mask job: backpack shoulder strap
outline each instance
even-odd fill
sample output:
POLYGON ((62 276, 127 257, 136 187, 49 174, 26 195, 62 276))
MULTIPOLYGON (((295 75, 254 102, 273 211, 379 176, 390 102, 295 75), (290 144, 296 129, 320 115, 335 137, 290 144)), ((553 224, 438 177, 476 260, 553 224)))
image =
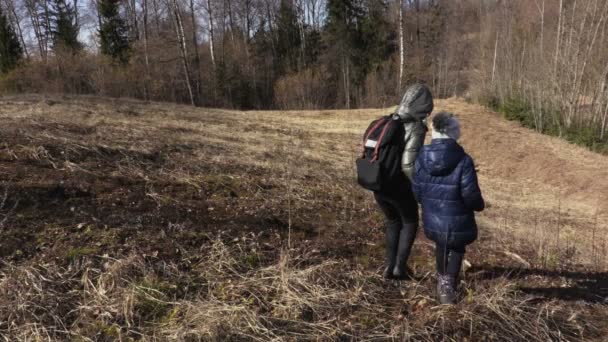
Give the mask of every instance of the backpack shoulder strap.
POLYGON ((366 157, 365 156, 365 151, 366 147, 365 146, 366 142, 373 132, 374 132, 378 129, 383 125, 388 126, 388 122, 387 117, 383 116, 373 122, 372 123, 366 132, 363 137, 363 141, 362 158, 366 157))
POLYGON ((371 162, 375 162, 378 158, 379 148, 384 137, 387 131, 391 124, 391 123, 396 120, 393 120, 389 118, 385 120, 385 124, 379 137, 377 142, 371 162))

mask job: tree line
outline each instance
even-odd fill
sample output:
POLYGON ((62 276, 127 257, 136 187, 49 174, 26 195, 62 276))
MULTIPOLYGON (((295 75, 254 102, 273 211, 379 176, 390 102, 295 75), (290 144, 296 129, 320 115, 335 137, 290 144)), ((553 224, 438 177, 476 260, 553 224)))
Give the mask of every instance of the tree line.
POLYGON ((566 136, 574 134, 588 146, 607 141, 608 108, 608 2, 599 0, 0 0, 0 92, 60 92, 134 97, 149 100, 170 101, 202 106, 248 109, 282 109, 383 107, 395 104, 406 86, 414 81, 428 83, 438 97, 463 96, 483 102, 542 132, 566 136))
MULTIPOLYGON (((7 33, 0 38, 0 44, 11 47, 0 58, 8 62, 2 87, 5 91, 49 91, 97 94, 189 103, 194 105, 242 108, 346 108, 387 105, 394 102, 406 84, 415 81, 437 83, 440 78, 435 51, 445 37, 445 28, 452 12, 461 9, 469 1, 410 0, 89 0, 2 0, 2 27, 7 33)), ((454 92, 462 88, 463 80, 444 87, 443 93, 454 92)))

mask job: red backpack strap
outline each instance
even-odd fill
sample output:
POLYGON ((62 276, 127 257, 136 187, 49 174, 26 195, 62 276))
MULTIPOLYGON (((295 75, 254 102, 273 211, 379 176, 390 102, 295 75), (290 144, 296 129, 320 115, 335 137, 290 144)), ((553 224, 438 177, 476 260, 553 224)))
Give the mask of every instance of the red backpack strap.
POLYGON ((364 137, 363 142, 363 149, 362 156, 364 159, 365 155, 365 145, 370 135, 384 123, 385 125, 385 127, 389 125, 385 123, 391 122, 388 119, 383 117, 384 118, 380 118, 375 124, 368 132, 364 137))
POLYGON ((371 162, 375 162, 378 158, 379 148, 387 130, 393 120, 388 119, 379 137, 375 148, 373 157, 371 161, 371 162))

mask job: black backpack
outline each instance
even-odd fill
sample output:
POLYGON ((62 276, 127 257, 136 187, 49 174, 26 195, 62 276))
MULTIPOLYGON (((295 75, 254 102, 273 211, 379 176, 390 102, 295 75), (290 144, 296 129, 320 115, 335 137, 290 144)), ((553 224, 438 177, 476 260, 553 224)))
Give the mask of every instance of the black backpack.
POLYGON ((405 132, 403 123, 391 114, 373 121, 366 130, 363 140, 363 151, 362 155, 356 162, 358 183, 364 188, 372 191, 383 192, 389 190, 404 180, 405 177, 401 169, 401 160, 405 145, 404 137, 405 132))

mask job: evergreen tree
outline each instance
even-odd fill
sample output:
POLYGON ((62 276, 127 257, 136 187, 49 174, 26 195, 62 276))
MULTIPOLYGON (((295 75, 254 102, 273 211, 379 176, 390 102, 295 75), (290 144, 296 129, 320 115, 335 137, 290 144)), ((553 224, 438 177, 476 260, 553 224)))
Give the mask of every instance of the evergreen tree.
POLYGON ((293 7, 292 0, 281 0, 279 10, 277 21, 277 42, 276 46, 279 65, 279 74, 290 69, 295 70, 297 69, 299 60, 298 55, 301 42, 297 19, 297 15, 293 7))
POLYGON ((15 68, 22 56, 23 50, 15 32, 12 26, 3 12, 0 6, 0 72, 5 73, 15 68))
POLYGON ((328 70, 334 83, 333 89, 337 89, 342 88, 342 94, 338 93, 334 94, 336 98, 343 96, 342 100, 346 108, 350 108, 358 84, 357 79, 358 58, 361 53, 361 36, 360 27, 364 13, 361 7, 359 0, 328 0, 326 7, 327 18, 325 30, 325 40, 327 47, 325 54, 325 64, 331 66, 328 70))
POLYGON ((365 0, 365 6, 366 10, 361 25, 361 50, 362 54, 360 57, 361 62, 357 64, 361 67, 361 72, 364 74, 378 67, 384 62, 389 59, 391 54, 397 51, 396 34, 391 28, 386 18, 388 17, 388 9, 385 0, 365 0))
POLYGON ((54 48, 60 47, 75 51, 82 49, 82 45, 78 40, 79 28, 75 20, 76 13, 74 8, 64 0, 53 0, 51 13, 52 19, 52 27, 51 32, 54 48))
POLYGON ((121 17, 119 9, 120 1, 114 0, 101 0, 99 3, 99 14, 101 18, 101 24, 98 32, 100 40, 100 45, 101 53, 111 57, 115 60, 125 64, 128 61, 130 49, 130 43, 128 35, 128 27, 126 21, 121 17))

